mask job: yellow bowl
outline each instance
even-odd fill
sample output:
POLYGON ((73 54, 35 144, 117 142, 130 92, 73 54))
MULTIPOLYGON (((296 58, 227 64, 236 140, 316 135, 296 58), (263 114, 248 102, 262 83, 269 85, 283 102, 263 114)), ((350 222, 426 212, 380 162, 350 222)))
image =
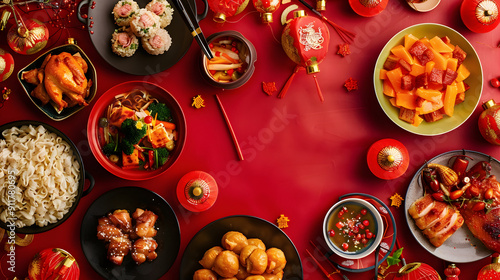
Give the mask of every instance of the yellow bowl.
POLYGON ((431 136, 443 134, 455 129, 465 122, 471 116, 479 102, 481 96, 483 85, 483 74, 481 64, 478 56, 472 45, 468 41, 465 37, 453 29, 443 25, 431 23, 424 23, 411 26, 401 31, 392 37, 383 48, 376 62, 373 79, 376 96, 381 107, 388 117, 397 125, 403 129, 418 135, 431 136), (435 36, 442 37, 447 36, 453 45, 458 45, 467 53, 467 57, 463 63, 472 74, 464 81, 471 87, 466 91, 465 102, 455 106, 453 117, 444 116, 443 119, 433 122, 427 122, 423 121, 418 127, 399 119, 399 109, 391 105, 389 98, 383 94, 383 81, 379 77, 380 71, 383 67, 385 60, 389 55, 392 48, 404 42, 404 36, 408 34, 412 34, 418 38, 426 37, 430 39, 435 36))

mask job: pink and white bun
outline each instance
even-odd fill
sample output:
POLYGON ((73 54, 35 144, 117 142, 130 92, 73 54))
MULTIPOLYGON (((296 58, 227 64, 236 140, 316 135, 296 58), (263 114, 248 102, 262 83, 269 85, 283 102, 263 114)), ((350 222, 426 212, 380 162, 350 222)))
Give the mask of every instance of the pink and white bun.
POLYGON ((171 37, 167 31, 167 30, 163 29, 159 29, 157 33, 149 37, 142 37, 141 39, 142 47, 150 54, 154 55, 158 55, 162 54, 167 51, 170 47, 172 43, 172 41, 171 37))
POLYGON ((143 8, 138 11, 132 18, 130 23, 130 27, 133 33, 138 37, 145 37, 152 36, 152 34, 156 34, 160 27, 160 17, 154 13, 143 8))
POLYGON ((133 16, 137 13, 139 9, 139 4, 132 0, 122 0, 117 2, 114 7, 112 13, 114 16, 115 23, 119 26, 129 26, 133 16))
POLYGON ((160 17, 160 27, 163 28, 167 27, 171 22, 173 17, 173 13, 174 11, 173 9, 167 0, 153 0, 146 5, 146 9, 152 12, 153 12, 160 17))
POLYGON ((124 30, 116 30, 112 35, 111 44, 112 42, 112 51, 117 54, 123 57, 130 57, 135 53, 139 46, 139 41, 137 37, 133 33, 128 30, 122 31, 124 30))

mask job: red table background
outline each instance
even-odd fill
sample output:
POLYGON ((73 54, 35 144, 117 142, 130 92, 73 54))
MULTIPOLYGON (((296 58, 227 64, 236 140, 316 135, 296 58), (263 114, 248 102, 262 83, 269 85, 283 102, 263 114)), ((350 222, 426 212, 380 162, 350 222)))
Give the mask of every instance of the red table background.
MULTIPOLYGON (((130 80, 148 81, 161 85, 173 94, 184 110, 188 128, 186 145, 179 159, 167 173, 152 180, 136 182, 123 180, 110 174, 99 165, 90 151, 86 136, 86 123, 93 104, 65 121, 53 122, 34 106, 22 90, 15 74, 39 55, 25 56, 13 53, 6 43, 6 30, 0 32, 0 47, 14 55, 15 63, 14 75, 0 84, 13 90, 10 98, 0 110, 0 124, 22 119, 43 121, 60 129, 74 141, 83 157, 85 167, 96 179, 94 190, 80 201, 77 209, 67 221, 53 230, 37 235, 30 246, 16 249, 16 274, 8 273, 5 257, 0 264, 7 278, 27 276, 28 263, 36 252, 48 247, 64 248, 73 254, 81 268, 81 279, 100 279, 86 260, 80 246, 80 224, 87 208, 98 197, 111 189, 126 186, 139 186, 155 191, 166 199, 176 212, 181 229, 181 246, 175 265, 160 279, 178 279, 181 256, 189 241, 202 227, 215 220, 226 216, 240 214, 252 215, 274 222, 282 213, 290 218, 289 227, 283 230, 294 243, 302 259, 304 279, 326 279, 304 250, 311 247, 308 240, 322 239, 321 225, 326 211, 344 194, 355 192, 371 194, 390 204, 389 197, 397 192, 404 197, 411 178, 424 161, 449 150, 464 149, 476 150, 500 159, 500 150, 483 139, 478 131, 477 120, 482 110, 479 105, 469 120, 456 130, 434 137, 418 136, 403 130, 391 122, 381 109, 374 94, 372 78, 375 62, 382 47, 394 34, 413 24, 431 22, 450 26, 465 36, 475 48, 482 63, 485 82, 480 104, 492 98, 500 100, 500 90, 492 88, 488 82, 491 78, 500 76, 499 59, 500 28, 484 35, 469 32, 460 19, 459 0, 442 1, 436 9, 425 14, 413 10, 402 0, 392 0, 381 14, 371 18, 360 17, 351 10, 347 1, 328 1, 325 16, 358 34, 351 47, 352 54, 345 57, 336 54, 338 44, 343 43, 332 29, 329 54, 321 65, 318 77, 325 99, 324 103, 319 102, 313 78, 302 72, 296 75, 292 86, 284 99, 266 95, 261 89, 261 82, 276 82, 278 89, 283 85, 295 66, 287 57, 278 41, 282 28, 279 19, 285 4, 274 14, 275 22, 270 27, 261 23, 258 14, 250 4, 241 15, 229 18, 223 26, 211 21, 212 11, 200 24, 206 36, 222 30, 238 30, 255 45, 258 55, 255 72, 249 82, 239 89, 224 91, 210 86, 202 79, 198 66, 200 48, 194 41, 186 55, 172 68, 151 76, 133 76, 118 71, 105 62, 93 47, 87 29, 77 28, 67 29, 69 36, 75 38, 97 68, 98 86, 96 99, 113 85, 130 80), (202 170, 213 174, 221 189, 216 204, 208 211, 196 214, 184 210, 175 197, 175 187, 182 175, 193 170, 202 170), (367 150, 372 143, 383 138, 395 138, 409 149, 410 165, 403 177, 388 181, 378 179, 369 171, 366 161, 367 150), (226 125, 214 97, 219 93, 245 156, 245 161, 239 161, 226 125), (205 99, 206 107, 198 110, 190 106, 193 97, 199 94, 205 99), (359 89, 350 93, 342 85, 350 77, 359 81, 359 89)), ((421 261, 432 265, 442 276, 446 263, 430 254, 417 243, 406 225, 403 207, 390 207, 396 219, 399 239, 407 262, 421 261)), ((457 265, 463 271, 459 279, 475 279, 480 268, 490 262, 491 257, 480 261, 457 265)), ((372 279, 372 271, 364 273, 345 273, 350 279, 372 279)), ((63 38, 54 43, 54 36, 51 40, 52 46, 64 44, 63 38)))

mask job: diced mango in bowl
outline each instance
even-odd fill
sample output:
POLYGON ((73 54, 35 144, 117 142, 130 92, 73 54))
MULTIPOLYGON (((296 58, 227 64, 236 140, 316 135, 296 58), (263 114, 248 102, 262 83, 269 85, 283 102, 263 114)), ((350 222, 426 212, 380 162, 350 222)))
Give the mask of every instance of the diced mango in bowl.
POLYGON ((378 76, 383 80, 383 92, 390 100, 391 104, 400 109, 399 118, 415 126, 419 125, 422 121, 435 122, 446 116, 453 117, 454 107, 464 101, 468 86, 465 81, 470 76, 470 72, 463 63, 468 54, 457 45, 453 45, 449 38, 436 36, 430 39, 426 37, 420 39, 411 34, 406 34, 403 43, 392 48, 378 76))

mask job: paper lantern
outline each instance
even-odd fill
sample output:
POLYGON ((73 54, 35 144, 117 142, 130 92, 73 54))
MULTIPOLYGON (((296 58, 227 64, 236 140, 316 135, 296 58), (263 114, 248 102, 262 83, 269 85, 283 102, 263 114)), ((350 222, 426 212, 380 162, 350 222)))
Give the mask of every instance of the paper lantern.
POLYGON ((80 275, 79 267, 73 256, 65 250, 57 248, 50 248, 43 250, 35 255, 28 268, 29 280, 48 280, 52 279, 65 280, 78 280, 80 275))
POLYGON ((238 14, 244 10, 248 4, 249 0, 208 0, 208 4, 211 10, 215 13, 213 19, 216 22, 220 23, 224 23, 227 17, 230 17, 238 14))
POLYGON ((414 262, 415 263, 410 263, 404 266, 399 270, 397 274, 393 279, 396 280, 441 280, 440 274, 430 266, 424 263, 414 262))
POLYGON ((14 60, 11 54, 0 48, 0 82, 5 80, 13 73, 14 67, 14 60))
POLYGON ((273 18, 272 13, 276 11, 279 8, 280 4, 280 0, 253 0, 253 4, 256 9, 260 14, 261 12, 261 18, 263 23, 271 23, 273 22, 273 18))
POLYGON ((496 104, 494 100, 489 100, 482 105, 484 110, 481 114, 478 120, 478 126, 481 134, 488 142, 496 145, 500 145, 500 104, 496 104))
POLYGON ((494 29, 499 23, 499 8, 498 3, 494 0, 464 0, 461 5, 460 12, 461 17, 463 21, 467 28, 474 32, 479 33, 483 33, 488 32, 494 29))
MULTIPOLYGON (((294 12, 294 18, 287 23, 282 33, 281 40, 282 46, 288 57, 300 67, 306 68, 307 74, 314 74, 319 72, 319 64, 323 61, 327 54, 330 38, 329 30, 325 23, 317 17, 307 16, 303 10, 294 12)), ((290 77, 278 97, 283 97, 289 87, 294 75, 297 73, 299 68, 296 67, 295 71, 290 77)), ((321 102, 324 100, 315 75, 313 75, 321 102)))
POLYGON ((49 31, 45 24, 35 19, 25 19, 17 25, 13 25, 9 30, 7 34, 7 40, 9 45, 16 53, 28 55, 36 53, 44 48, 47 44, 49 36, 49 31))

